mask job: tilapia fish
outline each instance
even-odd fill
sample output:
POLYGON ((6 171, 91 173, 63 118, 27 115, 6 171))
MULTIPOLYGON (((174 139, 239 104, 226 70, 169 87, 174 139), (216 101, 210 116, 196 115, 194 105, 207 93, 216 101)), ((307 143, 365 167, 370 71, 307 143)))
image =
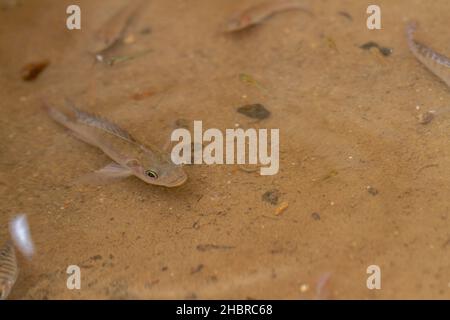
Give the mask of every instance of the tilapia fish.
POLYGON ((241 12, 236 14, 228 20, 225 26, 225 32, 233 32, 242 30, 259 23, 275 14, 285 11, 292 10, 296 9, 305 11, 311 14, 311 12, 298 0, 270 0, 264 3, 248 8, 241 12))
POLYGON ((145 182, 150 184, 168 187, 174 187, 182 185, 188 178, 181 166, 173 164, 169 154, 163 152, 154 147, 145 145, 139 142, 126 131, 115 124, 101 117, 80 110, 69 104, 70 115, 47 105, 45 107, 48 113, 54 120, 72 131, 76 137, 89 144, 99 148, 114 161, 114 162, 99 170, 85 177, 81 182, 87 182, 106 181, 111 179, 128 177, 134 175, 145 182))
POLYGON ((18 273, 17 261, 16 257, 15 250, 11 241, 8 241, 0 251, 0 300, 5 300, 8 296, 17 279, 18 273))
POLYGON ((408 44, 410 49, 417 59, 421 62, 433 73, 437 76, 443 81, 450 87, 450 58, 446 57, 414 39, 414 34, 417 27, 417 22, 410 22, 407 27, 407 36, 408 44))

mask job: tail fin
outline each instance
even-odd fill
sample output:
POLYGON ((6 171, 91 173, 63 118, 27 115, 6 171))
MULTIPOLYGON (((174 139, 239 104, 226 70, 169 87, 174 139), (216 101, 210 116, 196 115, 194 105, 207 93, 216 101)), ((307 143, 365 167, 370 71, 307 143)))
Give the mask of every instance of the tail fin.
POLYGON ((62 112, 54 108, 47 103, 44 103, 43 108, 53 120, 61 124, 62 125, 67 127, 67 126, 70 121, 70 120, 67 115, 66 115, 62 112))
POLYGON ((407 37, 410 42, 413 42, 414 40, 414 34, 417 28, 417 23, 416 21, 412 21, 408 23, 406 30, 407 37))

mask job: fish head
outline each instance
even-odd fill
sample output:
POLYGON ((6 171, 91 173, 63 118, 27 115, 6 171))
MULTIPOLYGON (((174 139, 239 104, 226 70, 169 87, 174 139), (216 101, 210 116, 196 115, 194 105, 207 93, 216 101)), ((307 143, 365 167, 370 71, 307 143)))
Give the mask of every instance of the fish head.
POLYGON ((131 170, 134 175, 147 183, 167 187, 176 187, 185 183, 187 179, 187 176, 182 167, 179 165, 174 164, 168 156, 160 155, 157 156, 152 153, 138 159, 130 159, 126 164, 131 170))

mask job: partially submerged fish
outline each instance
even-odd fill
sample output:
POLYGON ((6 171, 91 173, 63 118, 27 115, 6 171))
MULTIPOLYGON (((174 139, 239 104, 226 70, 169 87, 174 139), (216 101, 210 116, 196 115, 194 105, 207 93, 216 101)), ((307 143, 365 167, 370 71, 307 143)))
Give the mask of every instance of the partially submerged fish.
POLYGON ((305 11, 309 12, 306 7, 297 0, 271 0, 249 8, 235 15, 227 21, 225 28, 225 32, 232 32, 239 31, 259 23, 277 13, 290 10, 296 9, 305 11))
POLYGON ((125 178, 133 175, 147 183, 157 185, 168 187, 174 187, 182 185, 188 178, 181 166, 176 165, 172 162, 169 154, 166 154, 154 147, 147 146, 139 142, 135 139, 126 131, 115 124, 101 117, 79 110, 73 106, 70 107, 71 111, 70 115, 64 113, 47 105, 46 110, 54 120, 72 131, 76 137, 87 143, 99 148, 114 161, 114 162, 88 176, 84 181, 102 181, 118 178, 125 178))
POLYGON ((407 27, 407 36, 408 44, 410 49, 417 59, 421 62, 433 73, 437 76, 443 81, 450 87, 450 58, 447 57, 422 44, 414 39, 414 34, 417 27, 417 22, 410 22, 407 27))
POLYGON ((96 32, 95 37, 97 41, 94 50, 95 53, 100 53, 105 51, 121 40, 124 35, 126 29, 141 6, 145 1, 141 0, 135 0, 130 2, 123 8, 122 8, 114 15, 96 32))
POLYGON ((16 281, 18 274, 18 269, 16 256, 15 251, 13 245, 11 241, 7 241, 5 245, 0 250, 0 300, 5 300, 8 296, 10 292, 16 281))

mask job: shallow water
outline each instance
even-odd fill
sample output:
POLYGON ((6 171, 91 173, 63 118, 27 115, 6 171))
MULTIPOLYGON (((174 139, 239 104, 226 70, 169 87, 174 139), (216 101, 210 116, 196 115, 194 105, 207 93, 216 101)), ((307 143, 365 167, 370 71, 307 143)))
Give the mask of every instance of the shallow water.
POLYGON ((126 1, 78 1, 82 10, 82 31, 68 31, 65 26, 67 1, 29 0, 14 8, 0 11, 0 88, 0 198, 0 241, 8 239, 8 221, 19 212, 27 213, 36 248, 33 262, 20 258, 20 274, 10 299, 282 298, 305 299, 315 298, 315 285, 322 275, 331 272, 328 299, 450 298, 450 182, 449 116, 444 114, 423 126, 415 118, 424 111, 449 107, 450 90, 418 62, 408 50, 404 29, 409 19, 419 20, 418 39, 450 57, 448 29, 450 2, 415 0, 377 1, 382 9, 382 30, 370 31, 366 27, 368 1, 307 1, 315 16, 293 11, 279 14, 250 30, 234 35, 224 35, 219 30, 226 18, 244 6, 243 1, 197 0, 150 1, 129 26, 128 34, 133 34, 136 42, 117 46, 111 53, 119 57, 145 52, 141 56, 109 66, 94 62, 87 49, 95 30, 126 1), (110 162, 103 153, 75 139, 40 110, 42 98, 60 104, 67 96, 81 107, 112 119, 142 141, 162 146, 166 144, 177 119, 202 120, 204 128, 280 128, 280 172, 272 177, 244 171, 233 165, 186 165, 189 181, 179 188, 167 189, 148 185, 134 178, 103 186, 71 186, 71 181, 110 162), (22 82, 19 71, 26 63, 49 59, 50 66, 33 82, 22 82), (272 112, 268 119, 257 121, 235 111, 239 106, 259 103, 272 112), (375 264, 382 269, 382 290, 368 290, 366 268, 375 264), (67 266, 79 265, 82 273, 81 290, 67 290, 67 266), (388 57, 358 47, 372 40, 394 52, 388 57), (263 195, 269 190, 278 190, 278 204, 263 201, 263 195), (262 85, 257 86, 239 81, 239 73, 249 74, 262 85), (278 216, 274 212, 284 201, 290 206, 278 216), (349 14, 352 20, 340 15, 341 10, 349 14), (139 32, 151 27, 151 33, 139 32))

